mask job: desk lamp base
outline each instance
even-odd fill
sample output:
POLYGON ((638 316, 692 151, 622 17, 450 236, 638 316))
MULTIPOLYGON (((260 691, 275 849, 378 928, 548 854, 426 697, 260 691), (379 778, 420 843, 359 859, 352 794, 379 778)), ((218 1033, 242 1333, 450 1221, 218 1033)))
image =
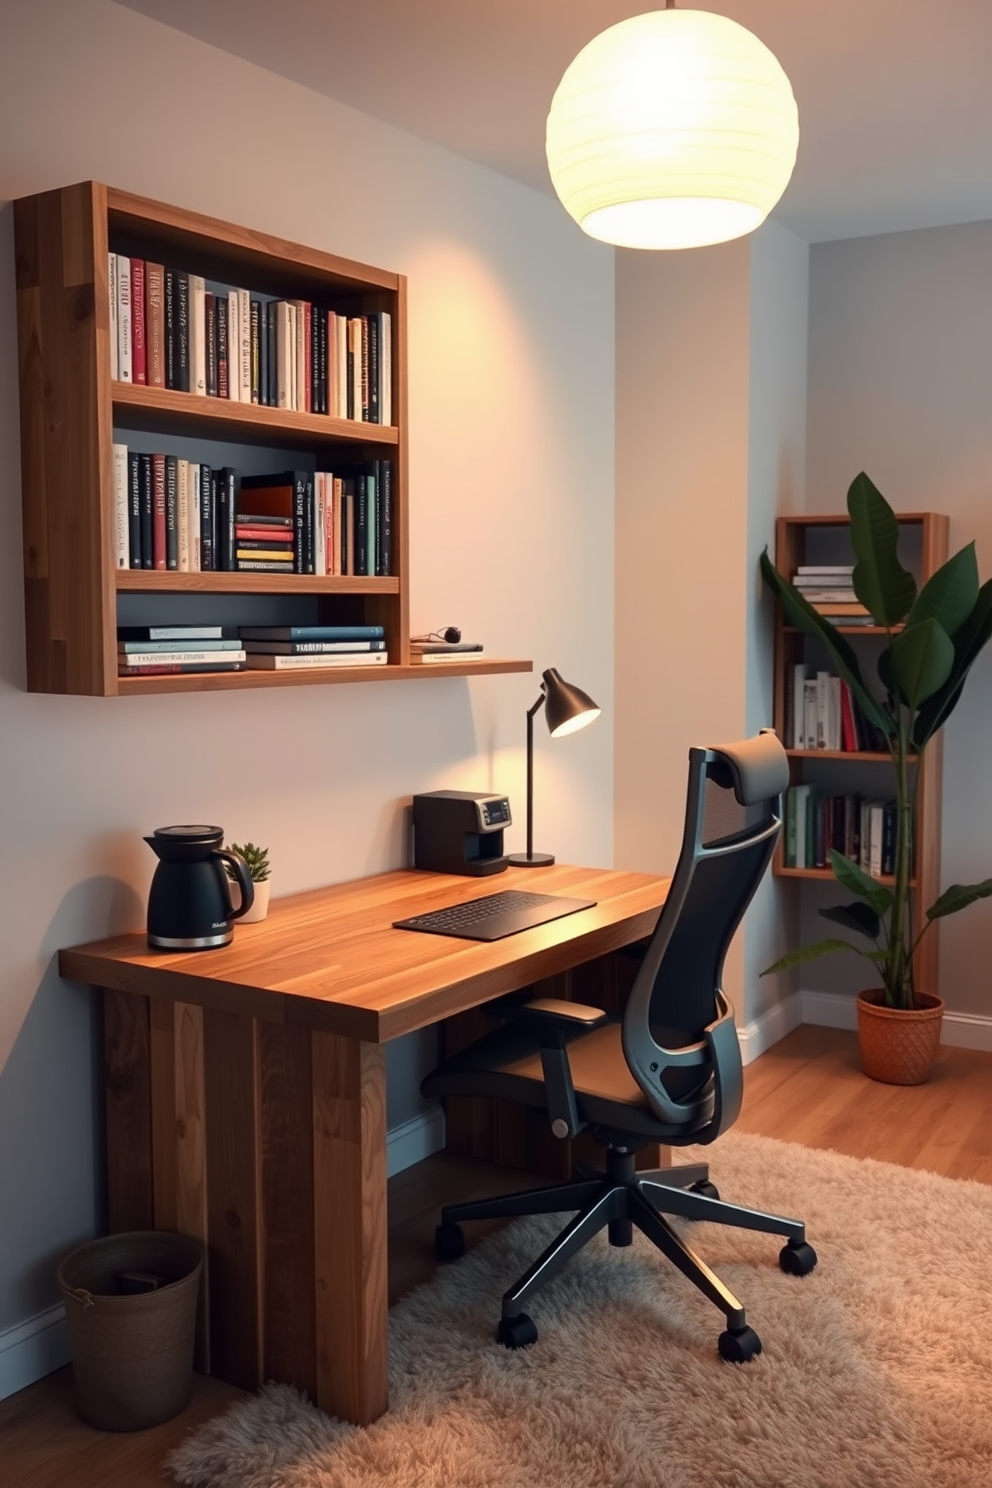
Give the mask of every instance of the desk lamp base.
POLYGON ((509 865, 536 868, 549 866, 555 863, 554 855, 543 853, 515 853, 508 856, 509 865))

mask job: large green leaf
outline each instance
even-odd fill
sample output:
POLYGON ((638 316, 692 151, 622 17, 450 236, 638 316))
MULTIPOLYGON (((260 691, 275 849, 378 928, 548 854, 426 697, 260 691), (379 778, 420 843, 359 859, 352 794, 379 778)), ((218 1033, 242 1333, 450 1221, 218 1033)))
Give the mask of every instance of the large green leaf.
POLYGON ((893 905, 893 896, 888 887, 866 873, 854 862, 835 849, 830 850, 831 868, 836 878, 841 884, 862 899, 866 900, 879 915, 885 915, 893 905))
POLYGON ((846 906, 836 906, 818 910, 821 917, 868 937, 873 940, 877 940, 881 929, 881 922, 879 916, 870 905, 858 900, 846 906))
POLYGON ((761 555, 760 561, 763 578, 768 586, 779 598, 787 621, 825 646, 839 674, 851 687, 865 716, 890 738, 895 732, 894 723, 865 685, 856 655, 851 645, 826 618, 818 614, 789 580, 779 573, 764 550, 761 555))
POLYGON ((893 637, 890 645, 891 675, 901 696, 908 706, 915 710, 922 703, 939 691, 951 675, 955 659, 954 644, 937 620, 930 618, 908 627, 893 637))
POLYGON ((916 587, 912 574, 903 568, 897 557, 899 529, 893 510, 865 473, 861 472, 853 481, 848 491, 848 508, 851 520, 851 541, 857 561, 853 573, 853 586, 858 599, 869 611, 879 624, 889 627, 902 622, 914 602, 916 587))
POLYGON ((811 961, 824 955, 843 950, 850 950, 860 954, 865 954, 854 945, 838 938, 825 940, 811 944, 785 955, 759 974, 763 976, 785 970, 797 965, 811 961))
POLYGON ((992 896, 992 877, 980 883, 969 885, 956 884, 949 887, 926 912, 928 920, 933 920, 958 912, 980 899, 992 896))
POLYGON ((949 636, 954 636, 972 613, 979 596, 979 580, 975 545, 973 541, 941 566, 924 585, 911 608, 906 623, 910 627, 927 619, 935 619, 949 636))
POLYGON ((914 725, 913 740, 918 750, 942 727, 958 701, 967 675, 977 657, 992 636, 992 579, 981 586, 976 603, 971 613, 954 637, 955 659, 951 674, 942 688, 922 705, 914 725))

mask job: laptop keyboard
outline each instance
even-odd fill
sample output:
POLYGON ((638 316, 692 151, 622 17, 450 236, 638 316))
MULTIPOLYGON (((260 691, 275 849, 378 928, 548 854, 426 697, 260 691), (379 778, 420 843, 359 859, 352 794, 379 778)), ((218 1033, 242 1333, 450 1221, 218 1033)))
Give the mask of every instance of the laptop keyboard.
POLYGON ((453 933, 480 925, 494 916, 505 913, 528 910, 560 902, 557 896, 537 894, 524 891, 505 891, 466 903, 414 916, 403 922, 404 926, 453 933))

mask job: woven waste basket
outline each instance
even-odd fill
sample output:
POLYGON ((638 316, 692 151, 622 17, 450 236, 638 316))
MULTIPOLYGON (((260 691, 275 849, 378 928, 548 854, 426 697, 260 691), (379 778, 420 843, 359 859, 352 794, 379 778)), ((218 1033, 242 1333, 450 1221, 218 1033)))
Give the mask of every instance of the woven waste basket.
POLYGON ((116 1234, 84 1244, 63 1258, 56 1275, 65 1301, 78 1411, 88 1423, 103 1430, 124 1431, 142 1430, 173 1417, 186 1406, 191 1394, 198 1293, 203 1261, 201 1248, 193 1239, 173 1233, 148 1231, 116 1234), (149 1277, 158 1281, 155 1289, 127 1293, 128 1285, 150 1285, 149 1277))

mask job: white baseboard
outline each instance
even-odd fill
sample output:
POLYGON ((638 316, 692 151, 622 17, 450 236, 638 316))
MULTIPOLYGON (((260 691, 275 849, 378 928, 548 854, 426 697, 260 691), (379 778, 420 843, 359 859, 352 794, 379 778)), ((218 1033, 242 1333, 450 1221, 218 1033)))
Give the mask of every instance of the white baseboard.
MULTIPOLYGON (((854 1030, 857 1024, 856 1009, 853 997, 824 993, 803 991, 800 995, 803 1023, 854 1030)), ((945 1011, 941 1032, 941 1042, 947 1045, 992 1053, 992 1016, 945 1011)))
POLYGON ((0 1333, 0 1399, 4 1399, 69 1362, 70 1354, 64 1306, 60 1303, 21 1324, 0 1333))
POLYGON ((445 1125, 443 1108, 437 1106, 390 1130, 387 1137, 387 1174, 391 1177, 443 1148, 445 1143, 445 1125))
POLYGON ((783 1001, 772 1006, 751 1022, 737 1029, 743 1064, 747 1065, 772 1046, 804 1021, 802 1002, 799 993, 793 993, 783 1001))

